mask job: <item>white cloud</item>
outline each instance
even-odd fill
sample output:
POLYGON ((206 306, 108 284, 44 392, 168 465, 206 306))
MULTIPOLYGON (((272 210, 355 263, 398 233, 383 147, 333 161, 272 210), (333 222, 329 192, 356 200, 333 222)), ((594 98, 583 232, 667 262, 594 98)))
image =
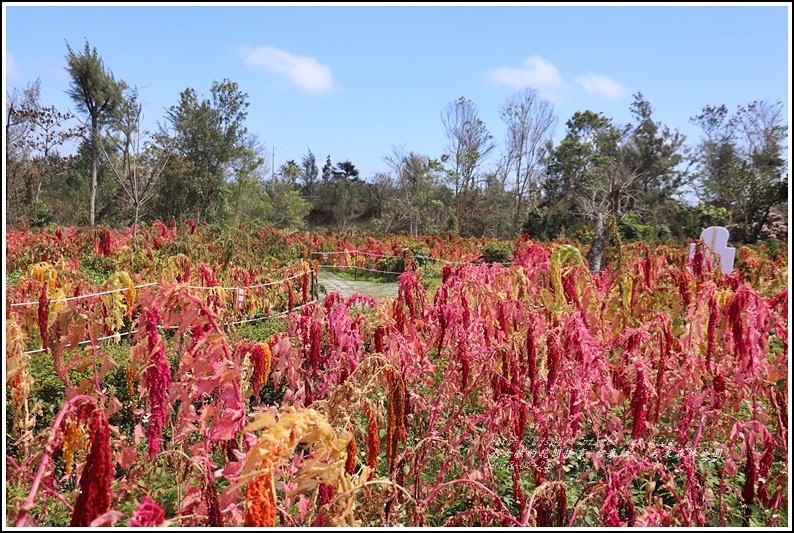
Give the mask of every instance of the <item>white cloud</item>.
POLYGON ((585 89, 588 93, 601 95, 611 100, 619 100, 623 98, 628 94, 628 90, 622 85, 613 79, 605 76, 589 73, 590 74, 577 76, 574 81, 585 89))
POLYGON ((337 89, 330 67, 322 64, 316 59, 312 57, 301 56, 270 46, 261 46, 256 48, 244 47, 239 50, 244 58, 245 64, 251 67, 261 68, 268 72, 285 77, 304 91, 317 94, 331 91, 337 89))
POLYGON ((565 84, 559 71, 554 65, 537 55, 533 55, 523 61, 521 67, 499 67, 486 72, 487 77, 493 82, 504 84, 517 89, 530 87, 536 89, 542 97, 552 99, 559 90, 565 89, 565 84))
POLYGON ((21 71, 18 63, 13 53, 6 51, 5 58, 5 64, 6 74, 8 78, 16 79, 17 80, 21 78, 21 71))

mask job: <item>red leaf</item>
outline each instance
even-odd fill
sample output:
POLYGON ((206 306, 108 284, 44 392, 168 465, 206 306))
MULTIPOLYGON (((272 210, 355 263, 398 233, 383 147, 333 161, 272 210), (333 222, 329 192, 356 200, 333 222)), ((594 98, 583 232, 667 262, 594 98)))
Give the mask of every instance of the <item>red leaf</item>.
POLYGON ((298 506, 300 522, 304 520, 308 514, 309 510, 310 502, 309 498, 304 495, 300 495, 298 499, 298 506))
POLYGON ((121 453, 119 457, 118 462, 122 469, 127 469, 131 468, 132 464, 138 460, 138 456, 137 451, 134 446, 126 445, 128 446, 122 445, 121 453))
POLYGON ((235 437, 240 426, 241 411, 238 410, 226 409, 221 416, 215 419, 212 429, 211 440, 228 440, 235 437))

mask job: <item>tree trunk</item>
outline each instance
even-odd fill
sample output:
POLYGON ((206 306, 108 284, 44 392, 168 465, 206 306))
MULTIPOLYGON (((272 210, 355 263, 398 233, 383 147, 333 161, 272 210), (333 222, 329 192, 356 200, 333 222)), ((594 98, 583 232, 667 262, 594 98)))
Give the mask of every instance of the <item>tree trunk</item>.
POLYGON ((598 272, 601 267, 602 256, 609 242, 609 227, 605 224, 603 215, 598 215, 594 222, 594 233, 593 238, 588 256, 588 264, 590 272, 598 272))
POLYGON ((140 205, 137 201, 134 206, 134 210, 133 231, 133 238, 132 236, 133 242, 135 239, 137 234, 137 230, 139 214, 139 209, 140 205))
POLYGON ((97 133, 98 122, 96 118, 92 116, 91 145, 91 185, 90 194, 89 217, 89 225, 93 228, 95 224, 95 209, 97 186, 97 161, 98 157, 97 150, 97 133))
POLYGON ((517 195, 516 208, 513 218, 511 234, 513 237, 517 234, 520 221, 520 215, 522 206, 523 194, 519 192, 517 195))

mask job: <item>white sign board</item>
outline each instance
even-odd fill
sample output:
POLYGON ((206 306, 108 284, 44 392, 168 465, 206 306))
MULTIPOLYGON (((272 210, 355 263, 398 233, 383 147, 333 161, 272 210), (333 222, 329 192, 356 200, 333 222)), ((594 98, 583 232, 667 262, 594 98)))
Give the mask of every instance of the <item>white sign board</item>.
MULTIPOLYGON (((723 274, 729 274, 733 268, 735 257, 736 249, 732 247, 727 246, 729 236, 729 232, 726 228, 718 226, 712 226, 705 229, 701 232, 700 239, 707 245, 706 255, 715 267, 719 265, 723 274)), ((693 242, 690 246, 689 260, 693 258, 695 251, 695 245, 693 242)))

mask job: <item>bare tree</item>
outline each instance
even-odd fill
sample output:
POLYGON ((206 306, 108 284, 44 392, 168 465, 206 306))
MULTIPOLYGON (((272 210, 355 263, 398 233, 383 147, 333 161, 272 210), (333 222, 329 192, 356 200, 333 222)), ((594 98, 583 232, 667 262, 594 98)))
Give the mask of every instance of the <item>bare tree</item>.
POLYGON ((460 217, 460 196, 476 188, 477 169, 488 156, 495 146, 492 135, 488 131, 484 123, 480 118, 477 108, 474 103, 461 96, 459 99, 448 104, 441 116, 446 136, 449 141, 447 148, 448 153, 442 161, 451 159, 452 168, 449 173, 456 205, 456 216, 460 217))
POLYGON ((511 231, 514 235, 520 226, 524 212, 539 198, 544 159, 556 124, 556 118, 553 113, 553 108, 550 102, 538 99, 537 92, 532 89, 526 89, 509 97, 500 109, 500 114, 506 126, 504 175, 513 175, 514 212, 511 231))
POLYGON ((110 121, 111 127, 122 135, 119 144, 120 160, 116 162, 108 153, 101 138, 98 138, 100 148, 125 195, 124 200, 130 204, 133 210, 133 240, 136 235, 141 208, 155 195, 155 186, 175 148, 175 140, 170 147, 163 148, 154 146, 150 140, 148 132, 141 129, 142 117, 142 105, 138 100, 137 89, 128 89, 126 97, 114 112, 110 121))
POLYGON ((449 218, 449 210, 444 202, 446 188, 437 186, 442 168, 439 161, 432 159, 425 155, 413 151, 407 152, 404 146, 397 147, 393 146, 391 154, 383 158, 390 168, 388 176, 388 187, 391 193, 387 202, 387 211, 389 215, 388 227, 395 225, 397 231, 407 226, 408 235, 431 234, 438 231, 439 227, 445 226, 449 218))
MULTIPOLYGON (((42 187, 46 178, 55 176, 63 173, 69 158, 63 158, 58 153, 58 148, 70 140, 84 134, 84 128, 80 126, 69 128, 64 127, 65 122, 74 118, 73 114, 59 112, 54 106, 44 107, 40 104, 40 79, 20 91, 15 89, 8 97, 6 109, 6 153, 7 177, 11 185, 7 199, 13 197, 12 205, 7 206, 15 212, 23 201, 16 190, 18 178, 23 178, 25 191, 24 202, 30 207, 30 212, 35 214, 40 200, 42 187)), ((12 215, 8 218, 16 218, 12 215)))

